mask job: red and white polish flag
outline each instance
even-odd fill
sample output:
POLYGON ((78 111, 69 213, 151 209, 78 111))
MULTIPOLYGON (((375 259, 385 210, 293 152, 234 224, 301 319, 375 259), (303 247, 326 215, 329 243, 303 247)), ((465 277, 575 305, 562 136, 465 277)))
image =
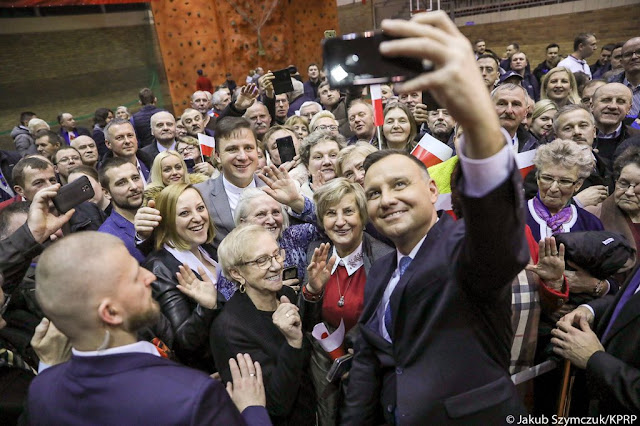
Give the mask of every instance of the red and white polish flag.
POLYGON ((373 107, 374 111, 374 122, 375 126, 379 126, 383 125, 384 121, 382 100, 381 89, 380 84, 374 84, 370 86, 370 94, 373 107))
POLYGON ((215 141, 214 137, 209 136, 205 134, 198 134, 198 140, 200 145, 201 155, 211 157, 215 150, 215 141))
POLYGON ((522 177, 524 179, 528 174, 535 166, 533 162, 537 149, 528 151, 516 154, 516 163, 522 177))
POLYGON ((417 158, 428 167, 430 167, 448 160, 453 155, 453 149, 448 146, 427 133, 421 139, 416 147, 412 150, 411 154, 417 158))

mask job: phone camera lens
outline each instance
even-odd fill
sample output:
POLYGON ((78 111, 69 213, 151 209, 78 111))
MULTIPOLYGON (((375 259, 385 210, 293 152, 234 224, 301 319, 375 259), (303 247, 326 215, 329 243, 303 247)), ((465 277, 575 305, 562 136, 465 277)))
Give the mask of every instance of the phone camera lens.
POLYGON ((345 64, 348 66, 352 66, 359 62, 359 56, 355 54, 354 54, 346 58, 345 64))

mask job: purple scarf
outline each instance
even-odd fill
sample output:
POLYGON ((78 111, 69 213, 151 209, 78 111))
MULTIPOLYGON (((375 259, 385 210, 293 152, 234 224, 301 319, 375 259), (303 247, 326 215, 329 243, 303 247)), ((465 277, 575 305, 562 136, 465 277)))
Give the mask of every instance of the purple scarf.
POLYGON ((572 217, 572 210, 570 205, 566 206, 555 215, 551 215, 547 207, 541 201, 538 193, 533 199, 533 205, 535 213, 546 222, 547 226, 552 230, 552 234, 562 233, 562 225, 570 221, 572 217))

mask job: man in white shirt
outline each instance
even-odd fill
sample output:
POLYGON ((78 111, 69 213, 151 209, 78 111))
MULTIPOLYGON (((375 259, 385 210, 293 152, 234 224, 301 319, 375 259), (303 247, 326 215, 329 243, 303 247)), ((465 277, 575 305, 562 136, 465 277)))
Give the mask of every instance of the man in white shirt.
POLYGON ((592 76, 590 68, 586 61, 588 57, 592 56, 597 49, 597 40, 594 34, 590 33, 580 33, 574 40, 574 52, 558 63, 557 67, 564 67, 568 69, 573 73, 582 72, 586 74, 591 78, 592 76))
POLYGON ((227 117, 218 121, 216 125, 216 140, 215 155, 222 167, 221 174, 217 179, 210 179, 195 186, 201 193, 216 228, 216 235, 212 244, 216 248, 225 236, 235 228, 234 219, 234 212, 241 194, 245 189, 263 185, 257 183, 255 175, 258 165, 257 146, 255 134, 251 127, 251 123, 242 117, 227 117))

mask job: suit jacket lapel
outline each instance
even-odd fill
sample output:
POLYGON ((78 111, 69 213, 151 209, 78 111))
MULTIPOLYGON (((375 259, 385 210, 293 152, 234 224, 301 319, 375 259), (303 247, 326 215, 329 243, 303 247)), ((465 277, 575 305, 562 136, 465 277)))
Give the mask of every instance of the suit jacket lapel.
POLYGON ((223 227, 230 231, 235 227, 232 214, 227 195, 224 189, 222 174, 221 176, 213 181, 211 193, 212 199, 212 206, 215 211, 218 220, 214 225, 218 227, 223 227))

